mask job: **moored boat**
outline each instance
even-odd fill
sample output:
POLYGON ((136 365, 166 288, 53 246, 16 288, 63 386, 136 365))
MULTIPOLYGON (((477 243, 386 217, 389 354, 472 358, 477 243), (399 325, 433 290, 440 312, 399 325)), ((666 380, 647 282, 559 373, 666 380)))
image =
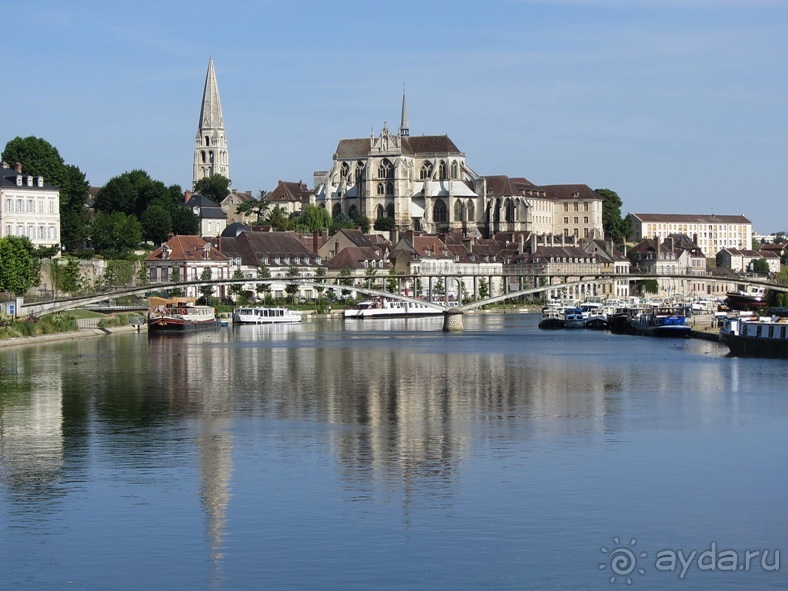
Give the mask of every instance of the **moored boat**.
POLYGON ((581 307, 571 307, 565 309, 564 312, 565 328, 569 329, 580 328, 585 328, 585 320, 581 307))
POLYGON ((565 328, 565 320, 562 312, 557 309, 548 307, 544 309, 539 323, 538 328, 543 329, 561 329, 565 328))
POLYGON ((692 327, 686 324, 686 319, 683 308, 649 308, 634 310, 630 315, 628 322, 628 331, 636 335, 676 338, 688 337, 692 327))
POLYGON ((299 323, 303 320, 300 312, 281 307, 241 307, 233 310, 233 324, 290 324, 299 323))
POLYGON ((418 302, 408 301, 389 300, 384 298, 376 298, 376 299, 359 302, 357 305, 344 311, 343 315, 345 319, 390 318, 397 318, 419 316, 434 316, 443 314, 443 309, 434 306, 430 306, 418 302))
POLYGON ((720 341, 728 346, 732 355, 746 357, 760 357, 788 359, 788 319, 775 316, 769 317, 743 317, 731 318, 724 320, 720 333, 720 341))
POLYGON ((739 285, 737 289, 726 293, 726 302, 729 309, 743 311, 761 309, 767 307, 765 288, 756 286, 739 285))
POLYGON ((588 317, 585 320, 585 328, 593 330, 610 330, 610 324, 607 315, 602 308, 590 309, 588 317))
MULTIPOLYGON (((148 311, 148 334, 165 333, 180 333, 219 328, 220 322, 216 315, 215 309, 211 306, 196 305, 193 298, 174 298, 170 300, 163 300, 155 297, 157 304, 148 311)), ((153 297, 150 304, 154 304, 153 297)))

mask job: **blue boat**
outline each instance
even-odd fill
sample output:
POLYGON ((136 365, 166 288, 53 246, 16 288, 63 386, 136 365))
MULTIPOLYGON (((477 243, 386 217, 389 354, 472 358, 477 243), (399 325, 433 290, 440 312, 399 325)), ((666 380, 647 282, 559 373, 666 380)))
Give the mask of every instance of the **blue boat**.
POLYGON ((628 322, 629 332, 636 335, 661 337, 676 338, 688 337, 692 328, 687 324, 683 308, 654 308, 635 310, 630 316, 628 322))

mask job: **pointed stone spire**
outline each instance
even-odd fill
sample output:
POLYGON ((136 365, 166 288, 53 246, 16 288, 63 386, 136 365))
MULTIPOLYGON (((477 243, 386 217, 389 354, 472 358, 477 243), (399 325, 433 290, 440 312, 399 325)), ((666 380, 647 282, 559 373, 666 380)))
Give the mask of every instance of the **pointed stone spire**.
POLYGON ((219 174, 229 179, 229 159, 221 105, 213 60, 211 55, 209 62, 205 83, 195 146, 194 163, 193 186, 201 179, 219 174))
POLYGON ((406 100, 405 96, 404 85, 403 86, 402 110, 401 119, 400 131, 399 135, 405 137, 409 136, 409 129, 407 117, 406 100))
POLYGON ((221 105, 216 78, 212 56, 210 56, 203 95, 199 127, 204 128, 224 128, 221 105))

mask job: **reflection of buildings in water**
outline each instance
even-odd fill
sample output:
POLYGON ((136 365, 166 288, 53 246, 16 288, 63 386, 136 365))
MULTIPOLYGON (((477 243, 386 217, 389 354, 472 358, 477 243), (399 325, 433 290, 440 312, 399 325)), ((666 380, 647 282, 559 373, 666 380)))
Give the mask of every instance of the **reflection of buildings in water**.
POLYGON ((172 406, 186 414, 196 416, 198 431, 196 435, 200 467, 200 499, 206 514, 210 553, 214 566, 214 582, 218 583, 222 577, 221 569, 223 536, 226 530, 227 510, 231 494, 232 458, 233 442, 231 434, 232 413, 235 393, 233 385, 234 373, 231 369, 241 367, 233 349, 217 340, 215 333, 149 338, 149 360, 152 379, 158 380, 155 386, 161 391, 170 393, 172 406))
POLYGON ((0 476, 15 499, 24 504, 60 496, 58 485, 63 476, 64 447, 62 426, 63 422, 63 402, 61 380, 62 363, 59 356, 48 357, 46 364, 37 363, 36 352, 31 349, 21 349, 5 356, 0 400, 0 476), (18 377, 25 380, 21 384, 17 382, 18 377))

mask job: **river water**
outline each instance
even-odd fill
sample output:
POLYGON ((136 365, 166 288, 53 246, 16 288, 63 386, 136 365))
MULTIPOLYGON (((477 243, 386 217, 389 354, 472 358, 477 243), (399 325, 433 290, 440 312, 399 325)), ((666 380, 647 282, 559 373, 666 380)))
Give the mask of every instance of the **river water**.
POLYGON ((226 328, 210 333, 168 337, 126 334, 0 351, 0 588, 40 590, 241 589, 353 590, 664 589, 785 589, 788 582, 788 475, 788 361, 729 358, 718 343, 694 340, 664 340, 586 331, 539 331, 536 315, 466 315, 464 333, 441 333, 442 319, 362 321, 321 320, 296 326, 226 328))

